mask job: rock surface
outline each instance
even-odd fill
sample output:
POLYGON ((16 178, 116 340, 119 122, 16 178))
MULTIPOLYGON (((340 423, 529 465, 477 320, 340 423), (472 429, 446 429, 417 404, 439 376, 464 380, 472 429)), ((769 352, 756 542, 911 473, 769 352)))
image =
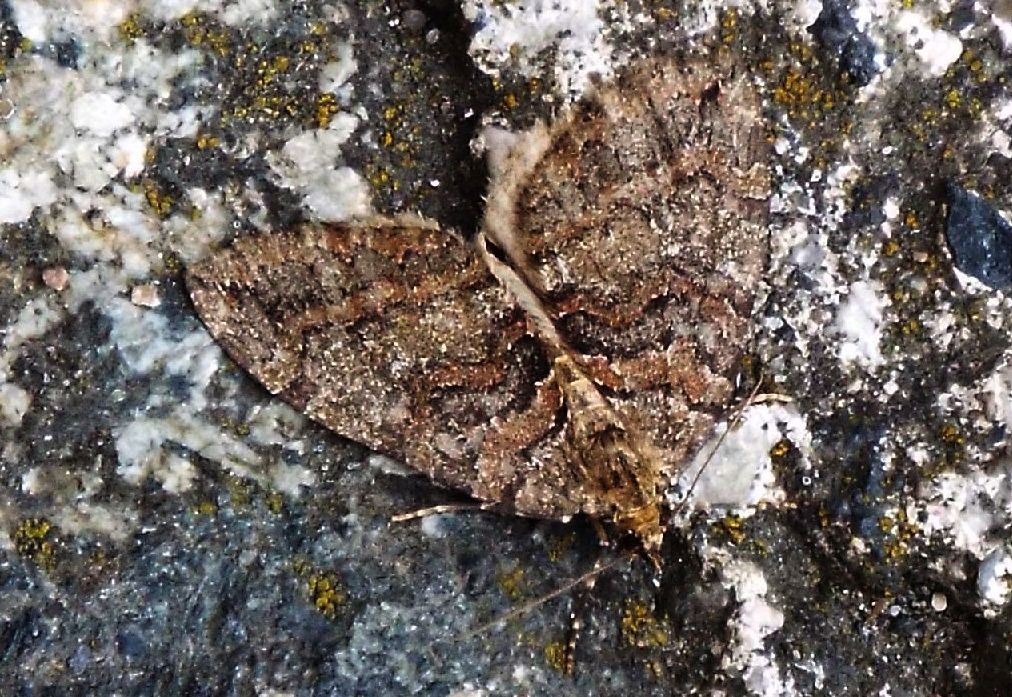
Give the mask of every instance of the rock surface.
POLYGON ((959 234, 998 234, 1012 209, 1012 10, 1007 2, 778 0, 730 9, 705 0, 362 0, 0 1, 0 693, 15 695, 512 695, 521 694, 990 695, 1010 692, 1012 482, 1008 452, 1012 419, 1012 370, 1005 261, 967 262, 959 234), (311 424, 269 396, 226 360, 198 322, 181 286, 181 269, 237 235, 269 232, 301 222, 414 210, 467 233, 480 217, 486 170, 470 144, 484 123, 517 129, 564 109, 593 79, 650 52, 688 49, 735 52, 756 75, 776 151, 768 296, 750 366, 771 397, 736 418, 694 493, 695 511, 667 535, 663 571, 599 545, 589 526, 450 513, 393 525, 395 514, 460 499, 311 424), (592 589, 545 602, 498 629, 472 631, 589 571, 598 560, 609 565, 592 589), (572 676, 563 671, 570 610, 584 620, 572 676))

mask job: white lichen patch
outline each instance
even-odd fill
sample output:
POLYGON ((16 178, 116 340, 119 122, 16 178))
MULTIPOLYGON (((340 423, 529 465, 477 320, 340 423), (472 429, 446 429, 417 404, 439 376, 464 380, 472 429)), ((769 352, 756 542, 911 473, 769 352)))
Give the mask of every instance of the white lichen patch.
POLYGON ((732 420, 729 434, 727 422, 719 424, 709 442, 700 448, 693 460, 680 475, 677 490, 683 492, 690 490, 689 500, 693 508, 732 510, 740 515, 751 515, 760 503, 778 503, 785 496, 776 481, 770 452, 774 446, 784 440, 790 441, 802 454, 802 468, 807 466, 812 441, 804 417, 790 404, 757 404, 746 409, 737 423, 732 420))
POLYGON ((967 474, 952 472, 942 473, 923 485, 918 493, 918 501, 915 508, 907 514, 924 513, 911 519, 920 521, 920 532, 927 537, 939 536, 949 545, 956 549, 968 552, 978 559, 982 559, 993 551, 1001 542, 991 538, 991 533, 1001 516, 1000 512, 1011 504, 1008 468, 999 468, 993 472, 977 471, 967 474))
MULTIPOLYGON (((917 4, 910 6, 888 0, 859 0, 850 9, 860 31, 865 32, 879 47, 888 47, 890 53, 899 54, 900 60, 886 60, 885 50, 876 51, 875 62, 885 74, 885 81, 901 81, 906 73, 926 74, 936 77, 943 75, 948 68, 958 60, 963 51, 962 37, 938 26, 934 19, 951 10, 951 4, 945 0, 939 0, 934 6, 917 4)), ((878 89, 873 82, 872 91, 878 89)))
POLYGON ((963 44, 958 36, 934 26, 931 18, 917 7, 900 12, 895 23, 896 29, 904 35, 908 47, 914 51, 930 75, 941 76, 959 58, 963 51, 963 44))
POLYGON ((806 29, 815 23, 823 9, 823 5, 822 0, 796 0, 791 7, 789 17, 792 23, 799 29, 806 29))
POLYGON ((56 200, 57 192, 50 173, 45 171, 20 171, 14 167, 0 168, 0 223, 19 223, 27 220, 36 208, 50 205, 56 200))
POLYGON ((789 676, 785 677, 774 653, 766 649, 766 639, 782 628, 784 623, 784 613, 767 600, 769 590, 765 576, 759 567, 750 562, 728 558, 720 551, 710 560, 719 566, 719 572, 723 585, 733 592, 739 605, 732 622, 733 635, 729 649, 722 658, 722 669, 727 673, 741 676, 749 694, 770 697, 794 694, 794 680, 789 676))
POLYGON ((978 570, 977 587, 984 609, 985 617, 993 618, 997 616, 1012 594, 1012 555, 1007 547, 998 548, 982 561, 978 570))
POLYGON ((855 364, 871 371, 875 370, 885 362, 881 352, 882 330, 885 310, 890 303, 883 290, 877 282, 864 280, 851 284, 837 311, 835 327, 841 338, 839 349, 840 360, 845 365, 855 364))
POLYGON ((1006 530, 1012 521, 1012 465, 1004 461, 982 468, 963 472, 946 471, 921 485, 916 501, 908 507, 907 519, 919 521, 920 531, 926 538, 939 539, 954 549, 966 552, 979 561, 977 587, 982 608, 986 614, 993 615, 999 607, 1007 602, 1012 578, 1012 563, 1009 559, 1006 530))
POLYGON ((544 77, 543 53, 549 52, 553 55, 555 84, 563 95, 574 96, 584 92, 593 74, 609 77, 613 70, 613 50, 605 36, 605 26, 600 16, 604 6, 614 4, 605 0, 533 0, 522 2, 493 2, 489 0, 465 0, 463 7, 466 18, 477 26, 468 51, 483 71, 493 76, 499 76, 503 67, 508 64, 526 76, 544 77))
MULTIPOLYGON (((138 180, 150 165, 149 148, 164 141, 195 139, 205 123, 214 120, 217 105, 181 104, 170 98, 180 90, 201 91, 206 50, 198 47, 159 48, 144 38, 126 39, 117 26, 135 15, 139 21, 176 22, 189 13, 205 14, 235 28, 268 23, 278 16, 277 0, 123 0, 13 0, 12 20, 31 43, 72 42, 76 53, 75 68, 60 67, 46 51, 26 52, 7 66, 3 95, 15 106, 0 130, 0 223, 23 223, 34 218, 69 255, 71 272, 46 269, 43 285, 0 331, 0 424, 15 428, 33 408, 33 396, 10 372, 29 344, 42 340, 86 305, 110 326, 108 344, 87 349, 116 355, 129 379, 149 386, 143 403, 112 428, 118 460, 116 472, 126 481, 138 484, 151 477, 172 494, 190 490, 201 473, 192 460, 195 454, 241 476, 252 476, 266 487, 294 494, 314 481, 311 472, 300 466, 278 464, 264 453, 284 449, 299 453, 301 418, 260 416, 253 419, 249 443, 203 416, 210 404, 207 389, 221 362, 221 352, 201 327, 169 320, 171 288, 152 276, 163 271, 170 257, 188 263, 203 257, 232 227, 236 216, 222 191, 187 188, 178 210, 154 210, 149 191, 138 180)), ((302 193, 311 218, 346 219, 370 210, 368 191, 358 174, 340 165, 340 147, 356 130, 358 118, 339 113, 327 128, 294 136, 275 157, 279 183, 302 193)), ((131 524, 127 514, 114 526, 99 507, 83 508, 69 499, 52 514, 70 526, 110 535, 131 524)), ((321 88, 337 93, 343 105, 352 101, 347 79, 357 68, 351 44, 344 44, 320 75, 321 88)), ((244 219, 259 226, 257 192, 241 190, 227 196, 253 199, 244 219)), ((242 147, 258 148, 259 134, 251 131, 242 147)), ((16 444, 5 444, 4 458, 21 457, 16 444)))
POLYGON ((278 177, 278 184, 301 193, 303 204, 311 211, 316 219, 326 221, 340 221, 368 216, 371 211, 371 193, 367 184, 360 174, 351 168, 341 165, 341 148, 357 127, 359 119, 349 114, 340 114, 331 121, 329 128, 304 132, 288 140, 280 152, 269 156, 268 161, 278 177))
POLYGON ((58 324, 64 315, 61 307, 51 297, 35 297, 28 301, 12 322, 1 330, 2 341, 0 345, 0 384, 9 379, 11 366, 25 344, 41 337, 58 324))
POLYGON ((218 427, 200 420, 180 408, 165 417, 139 417, 114 431, 118 459, 117 472, 131 484, 141 484, 149 475, 162 483, 178 481, 180 464, 165 449, 165 445, 174 444, 215 462, 238 476, 257 478, 264 481, 263 477, 256 477, 261 461, 260 456, 246 444, 223 433, 218 427))
POLYGON ((300 441, 293 441, 289 439, 298 433, 306 422, 306 417, 296 411, 286 403, 279 400, 274 400, 266 404, 255 407, 248 419, 246 424, 249 430, 249 437, 253 442, 263 445, 283 445, 287 449, 293 449, 301 452, 303 445, 300 441))
POLYGON ((52 517, 52 521, 62 532, 70 535, 95 534, 117 541, 124 541, 136 527, 137 516, 134 511, 100 505, 86 501, 77 501, 69 505, 59 508, 52 517))
POLYGON ((358 64, 355 58, 353 49, 350 43, 343 42, 336 48, 337 59, 321 67, 319 81, 319 87, 322 92, 329 92, 341 97, 349 97, 347 93, 350 87, 348 82, 350 78, 358 69, 358 64))
POLYGON ((13 426, 18 426, 30 407, 32 401, 31 396, 27 391, 15 384, 0 382, 0 418, 13 426))
POLYGON ((307 468, 297 465, 290 465, 282 463, 276 463, 269 468, 270 481, 274 489, 283 493, 293 498, 297 498, 303 493, 303 489, 313 486, 317 480, 316 475, 307 468))
POLYGON ((217 0, 203 3, 209 6, 211 11, 217 14, 225 24, 237 27, 253 24, 269 25, 278 18, 279 10, 276 0, 217 0))

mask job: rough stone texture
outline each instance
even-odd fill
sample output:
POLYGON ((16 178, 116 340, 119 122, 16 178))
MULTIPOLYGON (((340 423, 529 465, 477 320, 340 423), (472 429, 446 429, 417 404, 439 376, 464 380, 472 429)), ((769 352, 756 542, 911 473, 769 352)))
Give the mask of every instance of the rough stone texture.
POLYGON ((945 234, 953 255, 955 266, 965 273, 993 288, 1008 290, 1012 285, 1012 224, 1005 220, 996 209, 978 196, 955 185, 949 185, 949 209, 946 222, 945 234))
POLYGON ((770 2, 728 11, 708 2, 576 0, 524 4, 496 0, 323 2, 0 2, 0 98, 14 107, 0 127, 0 573, 0 693, 18 695, 668 694, 719 689, 728 694, 1004 694, 1010 690, 1009 439, 1012 404, 1007 297, 956 275, 945 236, 949 182, 1007 215, 1011 208, 1010 3, 849 3, 851 40, 874 45, 876 74, 860 87, 837 51, 809 31, 823 9, 842 3, 770 2), (756 404, 734 425, 690 501, 701 507, 668 536, 660 574, 641 560, 618 563, 576 605, 585 622, 572 677, 560 673, 571 595, 545 603, 500 630, 465 633, 615 556, 585 527, 476 514, 390 525, 391 515, 450 500, 446 493, 297 417, 228 363, 200 326, 181 286, 181 269, 234 236, 359 214, 415 211, 466 231, 477 225, 486 179, 469 143, 483 121, 520 129, 557 111, 593 73, 687 43, 734 52, 757 76, 776 153, 769 290, 751 363, 769 391, 792 398, 756 404), (133 305, 131 288, 156 288, 158 307, 133 305), (69 274, 62 291, 46 285, 42 272, 60 266, 69 274))

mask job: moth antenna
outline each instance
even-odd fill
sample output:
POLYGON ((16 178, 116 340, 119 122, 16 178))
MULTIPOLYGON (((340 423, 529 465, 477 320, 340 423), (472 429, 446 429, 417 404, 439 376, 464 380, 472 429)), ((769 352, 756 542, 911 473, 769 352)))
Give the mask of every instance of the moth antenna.
POLYGON ((733 429, 741 423, 745 410, 755 402, 756 397, 763 382, 763 376, 761 372, 754 387, 725 430, 718 439, 703 463, 692 478, 690 485, 681 501, 674 511, 675 516, 681 515, 698 482, 715 455, 733 429))
POLYGON ((592 569, 578 577, 571 579, 547 594, 535 598, 493 619, 454 637, 453 641, 458 642, 485 632, 501 624, 521 617, 550 601, 568 592, 574 588, 590 581, 606 571, 616 568, 625 561, 626 557, 618 557, 603 565, 597 561, 592 569))

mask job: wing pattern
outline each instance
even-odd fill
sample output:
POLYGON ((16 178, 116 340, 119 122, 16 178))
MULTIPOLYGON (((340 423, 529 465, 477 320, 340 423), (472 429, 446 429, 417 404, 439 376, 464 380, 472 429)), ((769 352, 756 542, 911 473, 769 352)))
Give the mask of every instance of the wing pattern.
POLYGON ((734 375, 752 330, 751 311, 767 257, 765 159, 769 148, 759 120, 759 102, 747 79, 724 65, 669 58, 638 63, 548 127, 537 126, 494 155, 486 216, 473 245, 418 217, 378 218, 349 225, 311 226, 275 235, 244 238, 188 270, 187 282, 194 305, 210 332, 236 362, 277 395, 335 432, 394 457, 441 483, 518 514, 562 519, 577 513, 605 517, 639 536, 649 550, 660 544, 660 498, 668 479, 696 448, 732 397, 734 375))

